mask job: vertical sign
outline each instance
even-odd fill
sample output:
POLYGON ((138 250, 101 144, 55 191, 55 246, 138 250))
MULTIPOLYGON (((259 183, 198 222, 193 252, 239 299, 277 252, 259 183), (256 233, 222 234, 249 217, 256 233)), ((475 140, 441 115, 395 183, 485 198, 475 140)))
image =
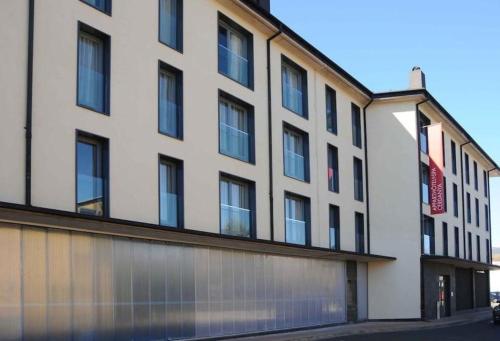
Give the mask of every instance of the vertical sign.
POLYGON ((429 155, 429 176, 430 198, 431 214, 441 214, 445 212, 444 184, 443 171, 443 154, 442 123, 427 126, 429 155))

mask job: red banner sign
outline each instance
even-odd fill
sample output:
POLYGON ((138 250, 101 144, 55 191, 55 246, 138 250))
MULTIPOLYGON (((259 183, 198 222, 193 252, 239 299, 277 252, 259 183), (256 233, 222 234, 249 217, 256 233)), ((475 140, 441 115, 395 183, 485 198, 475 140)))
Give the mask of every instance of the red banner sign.
POLYGON ((437 124, 427 126, 428 139, 429 161, 429 177, 430 199, 431 213, 432 215, 445 213, 444 181, 443 174, 443 168, 442 127, 441 123, 437 124))

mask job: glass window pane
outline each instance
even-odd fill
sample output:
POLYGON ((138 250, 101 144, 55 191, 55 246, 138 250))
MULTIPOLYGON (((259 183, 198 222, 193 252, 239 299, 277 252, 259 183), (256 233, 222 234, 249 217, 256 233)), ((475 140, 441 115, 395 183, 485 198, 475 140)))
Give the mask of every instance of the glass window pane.
POLYGON ((305 180, 305 167, 304 146, 303 137, 300 135, 288 130, 285 130, 284 135, 284 146, 285 150, 284 154, 285 170, 285 175, 296 178, 300 180, 305 180))
POLYGON ((220 205, 221 233, 224 234, 243 237, 251 237, 251 218, 249 185, 244 183, 239 182, 228 179, 222 179, 220 182, 220 193, 221 201, 220 205))
POLYGON ((168 162, 162 162, 160 165, 160 224, 163 225, 173 227, 178 227, 178 203, 179 201, 177 187, 177 167, 175 164, 168 162))
POLYGON ((78 103, 101 112, 105 112, 105 89, 104 84, 105 80, 104 71, 104 44, 102 40, 84 32, 80 32, 79 41, 78 72, 78 103))
POLYGON ((231 78, 245 85, 249 85, 249 66, 248 55, 249 43, 247 37, 224 23, 222 21, 219 25, 219 71, 231 78))
POLYGON ((219 104, 220 126, 220 132, 219 136, 220 152, 227 155, 246 161, 250 161, 250 144, 249 121, 249 115, 246 109, 236 104, 224 99, 221 99, 219 104))
POLYGON ((160 40, 164 43, 174 48, 179 48, 178 35, 178 31, 179 5, 178 0, 160 0, 160 40))
POLYGON ((77 144, 77 212, 87 214, 100 216, 104 215, 104 184, 102 170, 102 148, 97 144, 80 141, 77 144))
POLYGON ((177 76, 171 72, 161 69, 159 77, 159 100, 160 122, 160 131, 167 134, 175 137, 179 137, 178 125, 178 113, 179 111, 177 99, 177 76))
POLYGON ((305 206, 304 201, 296 198, 287 197, 285 200, 286 214, 286 242, 296 244, 305 245, 306 241, 306 233, 305 210, 305 206))
POLYGON ((302 80, 302 73, 294 68, 286 64, 283 64, 282 71, 282 87, 283 105, 287 108, 295 112, 300 115, 303 115, 303 103, 302 80))

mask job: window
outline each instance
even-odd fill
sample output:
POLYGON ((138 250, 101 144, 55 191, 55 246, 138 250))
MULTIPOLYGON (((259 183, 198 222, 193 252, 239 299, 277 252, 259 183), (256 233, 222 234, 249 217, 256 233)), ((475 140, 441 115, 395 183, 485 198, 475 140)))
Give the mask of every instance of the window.
POLYGON ((447 184, 446 177, 443 177, 443 182, 444 202, 444 210, 446 213, 448 208, 447 203, 447 184))
POLYGON ((422 163, 422 202, 426 204, 429 204, 429 168, 426 164, 422 163))
POLYGON ((442 225, 443 231, 442 229, 443 235, 442 234, 443 239, 443 256, 448 256, 448 224, 445 222, 443 222, 442 225))
POLYGON ((286 124, 285 123, 283 137, 284 135, 284 163, 285 175, 303 181, 309 181, 309 163, 308 140, 308 134, 286 124))
POLYGON ((475 210, 476 226, 478 227, 480 226, 480 222, 479 205, 479 201, 476 197, 475 200, 475 210))
POLYGON ((458 205, 458 189, 457 184, 453 183, 453 208, 454 216, 457 217, 458 217, 459 212, 458 205))
POLYGON ((485 224, 486 231, 489 231, 489 210, 488 205, 485 204, 484 206, 484 210, 485 224))
POLYGON ((478 172, 477 163, 475 160, 473 163, 474 179, 474 186, 475 190, 478 190, 478 172))
POLYGON ((183 0, 159 0, 159 41, 176 50, 182 51, 182 28, 183 6, 183 0))
POLYGON ((476 245, 477 251, 476 249, 477 253, 477 261, 479 262, 481 261, 481 257, 480 242, 480 236, 476 236, 476 245))
POLYGON ((332 145, 328 145, 328 188, 330 191, 338 193, 339 191, 339 178, 338 155, 338 149, 332 145))
POLYGON ((355 212, 355 232, 356 252, 360 253, 364 253, 365 252, 364 231, 364 217, 363 213, 355 212))
POLYGON ((327 130, 334 134, 338 134, 337 123, 337 108, 336 95, 336 91, 326 85, 325 91, 326 103, 326 114, 327 130))
POLYGON ((255 186, 253 182, 249 182, 245 180, 226 175, 222 175, 220 181, 220 228, 222 234, 250 238, 255 238, 255 186))
POLYGON ((330 243, 330 248, 333 250, 340 250, 340 218, 339 207, 334 205, 330 205, 329 208, 329 221, 330 243))
POLYGON ((111 0, 80 0, 83 2, 105 13, 109 15, 111 15, 111 0))
POLYGON ((183 227, 183 162, 175 159, 163 156, 160 156, 159 167, 159 182, 160 204, 160 225, 171 227, 183 227))
POLYGON ((183 100, 182 89, 183 77, 181 71, 160 61, 159 64, 159 85, 158 89, 159 93, 158 97, 159 119, 159 132, 168 136, 181 139, 183 134, 183 100))
POLYGON ((423 153, 428 154, 428 137, 427 126, 431 124, 431 122, 423 113, 419 112, 419 117, 420 137, 420 149, 423 153))
POLYGON ((487 238, 485 242, 486 252, 486 263, 490 263, 491 262, 490 255, 490 244, 488 239, 487 238))
POLYGON ((218 40, 218 69, 220 73, 247 87, 253 87, 253 35, 230 19, 219 13, 218 40))
POLYGON ((362 160, 359 159, 355 157, 353 159, 354 182, 354 196, 355 200, 361 201, 365 200, 363 198, 363 173, 362 160))
POLYGON ((451 141, 451 149, 452 167, 452 172, 455 176, 457 174, 456 149, 456 145, 454 141, 451 141))
POLYGON ((360 108, 356 105, 353 103, 351 103, 352 128, 352 137, 353 145, 357 147, 362 148, 361 126, 361 119, 360 108))
POLYGON ((471 260, 472 260, 472 236, 471 232, 468 232, 468 259, 471 260))
POLYGON ((109 71, 110 67, 110 40, 109 36, 82 23, 79 23, 78 46, 78 71, 77 101, 79 106, 104 114, 109 114, 109 87, 110 75, 109 71))
POLYGON ((443 130, 442 135, 442 149, 443 163, 443 167, 447 166, 446 165, 446 150, 445 146, 446 146, 445 134, 443 130))
POLYGON ((424 215, 423 224, 424 224, 423 239, 423 253, 427 255, 431 255, 435 254, 435 246, 434 223, 434 219, 428 216, 424 215))
POLYGON ((483 179, 484 195, 486 197, 488 197, 488 179, 487 172, 485 171, 483 171, 483 179))
POLYGON ((459 229, 460 228, 456 227, 454 229, 454 237, 455 257, 458 258, 460 257, 459 250, 459 229))
POLYGON ((285 215, 286 220, 285 224, 286 232, 285 238, 287 243, 303 245, 310 245, 310 237, 309 222, 310 210, 309 199, 297 195, 286 193, 285 196, 285 215))
POLYGON ((301 116, 307 118, 308 114, 307 93, 307 75, 306 71, 287 58, 282 55, 282 104, 284 107, 301 116))
POLYGON ((229 156, 248 162, 254 162, 254 116, 253 107, 227 94, 221 92, 219 99, 219 153, 229 156))
POLYGON ((76 202, 76 212, 84 214, 98 216, 108 216, 108 140, 106 139, 82 132, 77 132, 76 159, 76 181, 77 185, 76 202))
POLYGON ((469 158, 468 154, 465 153, 465 170, 466 184, 470 184, 470 180, 469 163, 469 158))
POLYGON ((466 196, 467 214, 467 223, 471 224, 472 223, 471 210, 471 197, 469 193, 467 193, 466 196))

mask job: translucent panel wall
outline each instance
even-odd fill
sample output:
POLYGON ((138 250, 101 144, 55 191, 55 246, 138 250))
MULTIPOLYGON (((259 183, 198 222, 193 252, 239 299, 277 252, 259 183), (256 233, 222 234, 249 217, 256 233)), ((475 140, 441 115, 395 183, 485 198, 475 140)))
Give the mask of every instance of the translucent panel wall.
POLYGON ((106 339, 129 340, 151 340, 216 336, 345 322, 345 265, 341 262, 285 257, 219 249, 177 245, 116 237, 26 227, 0 226, 0 340, 47 337, 52 340, 62 339, 89 340, 106 339))

